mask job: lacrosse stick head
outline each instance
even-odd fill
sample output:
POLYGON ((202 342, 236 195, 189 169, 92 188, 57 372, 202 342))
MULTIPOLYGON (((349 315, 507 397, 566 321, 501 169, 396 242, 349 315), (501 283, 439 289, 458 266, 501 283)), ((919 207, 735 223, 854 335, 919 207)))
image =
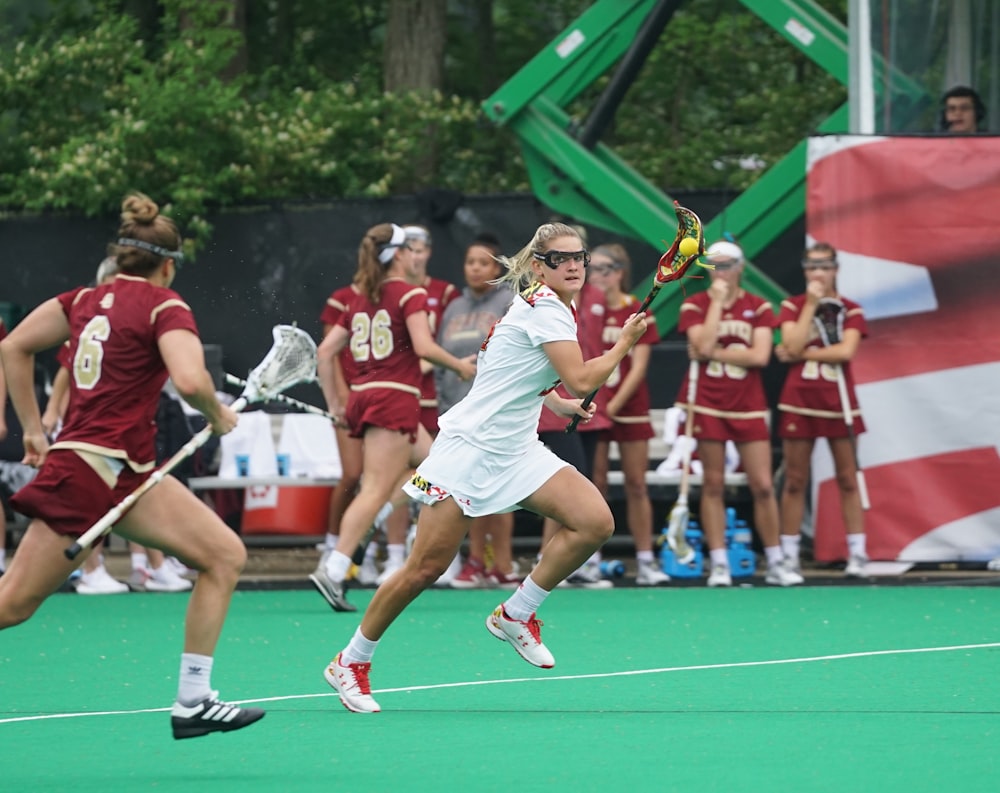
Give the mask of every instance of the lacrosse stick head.
POLYGON ((666 538, 668 546, 674 554, 678 563, 683 565, 692 562, 695 556, 695 551, 687 541, 686 534, 689 524, 689 511, 686 503, 677 503, 670 512, 666 538))
POLYGON ((845 307, 841 301, 835 298, 822 298, 816 308, 814 319, 821 335, 824 345, 828 346, 837 343, 841 340, 845 307))
POLYGON ((243 395, 249 402, 260 401, 270 399, 294 385, 316 380, 317 347, 310 335, 303 330, 293 325, 277 325, 272 329, 273 343, 271 348, 260 364, 249 373, 243 395))
POLYGON ((663 284, 681 279, 692 264, 710 268, 702 259, 705 249, 703 227, 699 217, 691 210, 681 206, 675 202, 675 212, 678 224, 675 239, 666 252, 661 256, 655 277, 657 282, 663 284), (694 239, 697 245, 697 253, 686 255, 680 251, 681 243, 686 239, 694 239))

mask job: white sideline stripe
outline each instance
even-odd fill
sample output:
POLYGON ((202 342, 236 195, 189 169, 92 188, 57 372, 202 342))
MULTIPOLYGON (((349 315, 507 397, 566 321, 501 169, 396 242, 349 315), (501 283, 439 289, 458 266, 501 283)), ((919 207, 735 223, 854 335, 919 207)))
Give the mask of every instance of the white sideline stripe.
MULTIPOLYGON (((1000 648, 1000 642, 903 649, 878 650, 807 657, 669 667, 614 672, 556 676, 511 678, 506 679, 456 682, 392 688, 375 689, 372 693, 377 694, 423 691, 487 685, 597 679, 656 674, 756 667, 791 664, 810 663, 894 655, 900 655, 1000 648)), ((36 715, 7 718, 0 718, 0 724, 98 716, 169 712, 171 707, 128 710, 36 715)), ((280 696, 234 701, 230 704, 239 705, 339 696, 336 692, 280 696)))

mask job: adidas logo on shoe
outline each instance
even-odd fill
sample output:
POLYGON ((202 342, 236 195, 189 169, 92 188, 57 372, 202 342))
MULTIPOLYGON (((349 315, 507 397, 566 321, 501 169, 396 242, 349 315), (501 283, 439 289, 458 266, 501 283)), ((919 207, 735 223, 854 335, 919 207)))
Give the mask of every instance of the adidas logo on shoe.
POLYGON ((261 719, 265 714, 265 710, 254 708, 243 708, 217 700, 217 692, 213 692, 211 696, 192 706, 186 706, 176 701, 171 711, 171 723, 174 739, 198 737, 214 732, 226 732, 241 729, 261 719))

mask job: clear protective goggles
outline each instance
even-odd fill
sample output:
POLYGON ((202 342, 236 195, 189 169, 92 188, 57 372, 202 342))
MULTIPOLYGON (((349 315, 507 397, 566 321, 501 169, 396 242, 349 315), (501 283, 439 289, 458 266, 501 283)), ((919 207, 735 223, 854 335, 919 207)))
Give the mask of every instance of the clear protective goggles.
POLYGON ((590 252, 585 249, 573 252, 557 251, 550 251, 543 253, 533 253, 534 258, 544 262, 547 266, 553 270, 568 262, 573 261, 582 263, 584 267, 589 267, 591 259, 590 252))

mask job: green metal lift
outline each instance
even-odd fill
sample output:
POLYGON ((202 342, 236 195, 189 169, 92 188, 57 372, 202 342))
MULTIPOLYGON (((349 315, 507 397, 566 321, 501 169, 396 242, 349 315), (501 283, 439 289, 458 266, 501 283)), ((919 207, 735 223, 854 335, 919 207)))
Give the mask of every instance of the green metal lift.
MULTIPOLYGON (((664 239, 672 239, 676 223, 672 198, 648 182, 599 139, 658 39, 683 0, 598 0, 557 38, 482 104, 485 112, 495 123, 509 126, 519 138, 532 186, 539 200, 557 212, 662 249, 664 239), (583 125, 571 118, 563 109, 588 86, 618 62, 617 69, 583 125)), ((806 141, 802 141, 729 205, 722 215, 705 223, 706 240, 719 239, 725 230, 737 235, 750 262, 805 212, 806 141)), ((810 0, 741 0, 742 4, 846 86, 849 69, 847 28, 810 0)), ((923 88, 876 58, 873 67, 876 90, 886 85, 894 98, 919 107, 927 98, 923 88)), ((664 288, 654 308, 661 334, 674 328, 683 291, 671 283, 664 288)), ((750 263, 744 277, 749 289, 777 303, 787 292, 750 263)), ((845 103, 819 125, 818 132, 847 132, 848 108, 845 103)), ((650 289, 651 276, 634 288, 640 294, 650 289)))

